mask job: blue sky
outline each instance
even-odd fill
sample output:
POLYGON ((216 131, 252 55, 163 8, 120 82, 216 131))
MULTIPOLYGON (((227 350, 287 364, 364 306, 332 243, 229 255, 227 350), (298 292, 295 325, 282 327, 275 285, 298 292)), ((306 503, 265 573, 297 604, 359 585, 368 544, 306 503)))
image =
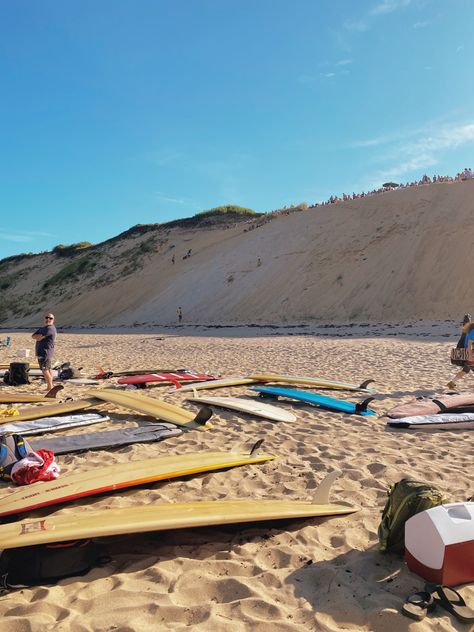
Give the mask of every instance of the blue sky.
POLYGON ((135 224, 163 222, 223 204, 239 204, 262 212, 304 201, 311 203, 344 192, 367 190, 387 180, 407 181, 428 173, 453 174, 467 166, 474 167, 474 36, 474 1, 468 0, 145 0, 0 0, 0 209, 0 257, 23 252, 35 252, 83 240, 96 243, 113 236, 135 224))

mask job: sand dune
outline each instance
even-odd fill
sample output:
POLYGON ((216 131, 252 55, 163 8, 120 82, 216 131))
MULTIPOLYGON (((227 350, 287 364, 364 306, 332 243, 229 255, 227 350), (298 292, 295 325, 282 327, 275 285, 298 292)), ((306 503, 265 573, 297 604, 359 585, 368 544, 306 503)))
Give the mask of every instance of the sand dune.
POLYGON ((458 319, 469 307, 469 284, 465 272, 467 257, 474 243, 474 181, 440 183, 400 190, 328 206, 276 216, 254 230, 247 230, 253 225, 240 222, 222 226, 151 228, 141 234, 132 231, 130 235, 67 258, 48 253, 0 264, 0 280, 12 283, 4 292, 4 302, 0 315, 2 326, 33 325, 42 309, 52 309, 57 312, 59 325, 86 325, 90 323, 120 326, 175 323, 177 306, 182 306, 186 323, 231 323, 325 321, 395 321, 413 319, 458 319), (45 300, 41 286, 80 258, 91 258, 90 267, 49 284, 45 300), (192 257, 182 259, 191 247, 192 257))

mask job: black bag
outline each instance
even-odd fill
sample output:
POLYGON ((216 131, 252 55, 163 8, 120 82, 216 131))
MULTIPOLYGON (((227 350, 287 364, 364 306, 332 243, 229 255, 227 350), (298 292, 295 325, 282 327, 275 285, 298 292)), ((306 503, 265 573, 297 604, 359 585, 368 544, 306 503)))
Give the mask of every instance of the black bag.
POLYGON ((81 371, 82 367, 78 369, 71 367, 70 363, 68 362, 61 365, 58 372, 58 379, 65 380, 82 377, 81 371))
POLYGON ((4 378, 4 382, 9 385, 14 386, 30 383, 28 374, 29 368, 29 363, 18 362, 10 363, 9 370, 5 372, 4 378))
POLYGON ((0 589, 6 590, 21 586, 32 586, 53 583, 63 578, 87 573, 91 568, 102 563, 98 544, 89 539, 60 543, 8 549, 3 552, 0 558, 0 589))

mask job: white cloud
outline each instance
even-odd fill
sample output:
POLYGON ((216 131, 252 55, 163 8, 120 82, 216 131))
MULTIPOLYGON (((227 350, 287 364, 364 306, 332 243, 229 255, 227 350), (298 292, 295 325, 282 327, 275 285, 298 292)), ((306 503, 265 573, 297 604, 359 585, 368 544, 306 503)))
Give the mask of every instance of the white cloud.
POLYGON ((417 29, 419 29, 427 27, 429 23, 428 21, 418 21, 412 25, 412 28, 417 29))
POLYGON ((361 20, 346 20, 343 25, 346 30, 359 32, 363 32, 368 30, 369 26, 365 21, 361 20))
POLYGON ((351 59, 343 59, 335 63, 336 66, 345 66, 353 63, 353 60, 351 59))
POLYGON ((376 5, 369 11, 369 15, 384 15, 395 11, 401 8, 407 7, 411 4, 411 0, 383 0, 382 2, 376 5))
POLYGON ((324 77, 329 78, 331 78, 335 76, 335 73, 331 72, 324 74, 324 77))
POLYGON ((434 126, 418 130, 395 137, 383 136, 365 141, 359 141, 351 146, 360 148, 381 145, 386 145, 385 154, 378 156, 378 161, 389 165, 379 170, 370 178, 369 189, 387 180, 396 180, 415 172, 419 173, 439 163, 443 152, 454 149, 466 144, 474 143, 474 123, 466 123, 459 125, 446 125, 439 127, 434 126))
POLYGON ((0 239, 7 241, 10 241, 19 243, 23 243, 32 241, 34 239, 29 235, 20 234, 6 233, 0 232, 0 239))

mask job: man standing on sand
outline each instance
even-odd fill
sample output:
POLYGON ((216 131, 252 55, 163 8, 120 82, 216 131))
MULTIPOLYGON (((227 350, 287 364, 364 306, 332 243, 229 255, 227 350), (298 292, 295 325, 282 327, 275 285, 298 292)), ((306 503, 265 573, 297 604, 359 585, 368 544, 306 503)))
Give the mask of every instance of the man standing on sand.
POLYGON ((44 318, 45 324, 32 334, 32 338, 36 341, 35 354, 47 385, 47 392, 53 388, 53 380, 51 368, 53 356, 54 356, 55 342, 57 331, 54 322, 54 315, 49 311, 44 318))
POLYGON ((182 312, 182 308, 180 307, 179 306, 177 310, 178 322, 181 323, 182 321, 182 316, 183 316, 182 312))

